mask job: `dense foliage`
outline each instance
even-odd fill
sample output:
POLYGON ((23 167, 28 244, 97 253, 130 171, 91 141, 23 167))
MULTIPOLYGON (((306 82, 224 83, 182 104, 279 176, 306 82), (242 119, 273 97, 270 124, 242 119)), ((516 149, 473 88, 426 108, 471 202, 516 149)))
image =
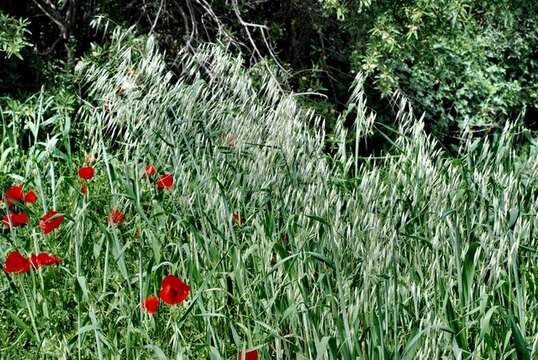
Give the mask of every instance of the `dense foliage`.
POLYGON ((30 23, 2 15, 3 29, 1 39, 6 52, 19 54, 25 44, 23 33, 28 28, 33 50, 27 49, 24 63, 17 59, 3 60, 0 85, 10 91, 40 89, 34 85, 48 82, 51 74, 58 74, 58 59, 64 59, 68 72, 75 59, 87 50, 90 41, 102 42, 102 38, 89 28, 90 19, 99 14, 105 14, 123 26, 136 25, 140 31, 155 33, 167 55, 169 64, 179 66, 176 55, 183 45, 193 49, 204 41, 219 41, 231 45, 230 50, 243 53, 251 65, 266 57, 288 70, 279 80, 295 91, 306 93, 300 98, 302 103, 313 108, 326 118, 329 131, 334 130, 335 120, 347 100, 352 79, 358 71, 365 71, 368 76, 366 93, 369 106, 378 111, 380 121, 390 122, 393 117, 390 100, 395 91, 400 91, 412 101, 417 112, 425 115, 427 129, 444 142, 454 142, 464 128, 470 128, 479 134, 490 133, 503 127, 505 121, 519 121, 535 129, 538 106, 538 55, 538 2, 517 0, 481 1, 455 0, 408 0, 396 2, 385 0, 307 0, 284 2, 255 1, 191 0, 178 4, 156 1, 111 1, 103 0, 81 3, 59 0, 53 10, 47 1, 37 0, 26 4, 8 2, 4 9, 20 19, 31 19, 30 23))
POLYGON ((0 265, 0 358, 199 359, 263 359, 508 358, 529 359, 538 358, 538 144, 532 115, 536 110, 536 3, 530 1, 400 0, 297 0, 289 1, 189 0, 178 2, 142 0, 118 1, 34 0, 30 2, 6 1, 0 15, 0 265))
MULTIPOLYGON (((528 131, 506 126, 496 142, 474 140, 468 134, 457 159, 448 157, 401 100, 395 140, 383 158, 362 158, 347 149, 346 115, 335 124, 336 155, 324 155, 324 135, 318 120, 299 106, 292 95, 284 93, 264 66, 253 70, 261 86, 256 85, 240 61, 214 45, 178 54, 184 67, 177 78, 170 73, 153 40, 117 29, 108 47, 97 49, 77 64, 75 82, 86 91, 78 116, 80 128, 70 130, 63 118, 55 129, 47 129, 50 118, 39 108, 34 120, 25 125, 32 131, 26 151, 14 153, 27 135, 17 124, 3 122, 1 189, 18 182, 35 191, 39 200, 22 208, 30 215, 29 225, 4 230, 0 245, 2 260, 15 248, 25 256, 46 251, 61 258, 61 263, 18 274, 5 274, 0 282, 2 310, 0 348, 6 357, 143 358, 230 358, 247 349, 256 348, 262 358, 438 358, 470 355, 491 359, 500 355, 534 358, 538 352, 536 265, 538 159, 535 146, 515 152, 514 142, 528 131), (63 223, 46 235, 35 229, 40 216, 53 208, 66 214, 63 223), (164 293, 162 279, 176 273, 191 289, 177 301, 164 293), (69 152, 71 140, 77 141, 89 154, 69 152), (154 164, 157 172, 174 178, 157 180, 145 164, 154 164), (169 306, 155 307, 155 293, 169 306)), ((351 135, 359 140, 370 132, 375 120, 365 105, 363 79, 357 78, 348 110, 357 114, 351 135)))
POLYGON ((7 15, 0 13, 0 52, 3 52, 5 57, 9 58, 13 56, 21 57, 20 53, 23 48, 29 44, 25 39, 28 31, 27 28, 28 23, 23 19, 16 19, 7 15))
POLYGON ((417 110, 425 112, 427 123, 431 125, 439 136, 451 135, 451 126, 458 125, 461 129, 469 125, 479 131, 489 131, 493 128, 502 127, 505 122, 524 116, 527 110, 537 109, 538 100, 538 3, 534 1, 507 0, 497 1, 438 0, 400 1, 396 7, 393 1, 354 1, 343 3, 327 1, 340 15, 346 30, 352 37, 352 63, 355 70, 363 70, 372 75, 376 88, 385 96, 389 96, 398 88, 411 98, 417 110))

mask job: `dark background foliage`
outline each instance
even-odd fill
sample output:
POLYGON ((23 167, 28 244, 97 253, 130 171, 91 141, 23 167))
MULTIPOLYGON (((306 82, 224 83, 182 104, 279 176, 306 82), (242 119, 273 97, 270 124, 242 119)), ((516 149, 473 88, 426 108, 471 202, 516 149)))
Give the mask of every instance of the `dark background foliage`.
POLYGON ((107 0, 35 0, 29 1, 1 0, 0 90, 4 100, 23 100, 43 87, 54 94, 62 94, 59 103, 75 108, 76 92, 71 89, 71 71, 77 58, 89 50, 91 42, 105 42, 90 28, 90 21, 97 15, 105 15, 121 26, 135 26, 143 34, 152 33, 156 35, 172 66, 181 66, 174 61, 177 50, 185 46, 194 50, 198 44, 208 41, 222 42, 232 50, 243 55, 248 65, 265 58, 287 70, 282 81, 290 90, 306 93, 300 100, 325 117, 330 132, 335 119, 346 103, 354 76, 360 70, 367 74, 366 90, 369 106, 377 112, 379 121, 389 123, 393 116, 390 98, 396 89, 410 98, 418 114, 424 114, 428 129, 445 143, 457 143, 460 130, 467 125, 479 135, 488 134, 503 126, 506 121, 520 121, 533 130, 537 128, 538 80, 538 45, 537 2, 520 0, 348 0, 301 0, 279 1, 253 0, 190 0, 182 1, 148 0, 113 1, 107 0))

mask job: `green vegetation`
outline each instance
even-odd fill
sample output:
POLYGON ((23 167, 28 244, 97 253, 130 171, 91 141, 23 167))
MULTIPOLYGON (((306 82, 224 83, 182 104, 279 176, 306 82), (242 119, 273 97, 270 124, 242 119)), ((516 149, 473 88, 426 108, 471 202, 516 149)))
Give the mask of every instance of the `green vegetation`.
POLYGON ((0 13, 0 34, 0 52, 3 52, 7 57, 16 56, 20 58, 20 53, 23 48, 30 44, 24 39, 27 32, 26 26, 29 24, 24 19, 17 20, 4 14, 0 13))
MULTIPOLYGON (((69 12, 77 2, 57 7, 58 22, 46 25, 1 14, 0 47, 0 124, 0 215, 26 213, 28 225, 0 224, 0 359, 141 359, 235 359, 242 350, 257 349, 260 359, 396 359, 481 358, 533 359, 538 357, 538 142, 528 110, 536 106, 535 58, 536 35, 531 2, 481 2, 444 1, 443 16, 431 17, 440 1, 403 1, 390 7, 385 1, 304 1, 300 12, 286 18, 267 3, 242 3, 231 9, 221 1, 186 1, 192 10, 147 1, 147 18, 132 26, 137 11, 105 0, 82 5, 75 14, 69 12), (61 263, 38 267, 31 261, 24 273, 9 272, 8 259, 14 250, 26 257, 44 252, 61 258, 61 263), (161 293, 162 279, 172 273, 191 286, 186 301, 167 306, 161 293), (35 192, 38 200, 9 204, 5 191, 17 183, 35 192), (66 217, 57 230, 45 235, 39 219, 53 209, 66 217), (185 30, 187 46, 166 30, 184 21, 180 13, 193 20, 185 30), (263 15, 273 16, 267 44, 256 25, 263 15), (416 38, 403 32, 420 9, 424 10, 416 38), (160 309, 151 315, 141 306, 149 296, 161 296, 160 309), (494 13, 510 9, 503 15, 529 27, 527 32, 509 20, 499 29, 494 13), (322 30, 333 29, 320 47, 307 49, 310 41, 322 30), (173 187, 160 189, 156 179, 166 173, 174 177, 173 187), (88 181, 78 175, 82 166, 93 166, 96 175, 88 181), (118 224, 106 220, 116 208, 125 216, 118 224), (282 44, 291 39, 302 46, 295 54, 282 44), (455 111, 445 111, 445 99, 453 101, 455 111), (155 165, 157 175, 147 175, 147 164, 155 165), (53 47, 49 35, 55 31, 60 39, 53 47), (428 81, 440 80, 438 89, 430 89, 428 81), (308 60, 313 71, 302 71, 308 60), (336 64, 342 65, 338 76, 333 71, 336 64), (96 16, 99 9, 112 17, 96 16), (328 97, 311 96, 317 90, 328 97), (302 35, 288 33, 303 28, 302 35)), ((28 13, 40 10, 27 4, 28 13)))
POLYGON ((471 127, 475 131, 490 131, 503 126, 505 122, 524 115, 527 107, 536 107, 538 103, 538 63, 537 59, 538 39, 538 2, 511 0, 493 1, 441 0, 401 1, 398 6, 394 6, 394 1, 359 1, 350 1, 346 6, 337 2, 328 1, 342 17, 346 29, 352 37, 352 63, 355 70, 363 70, 372 75, 376 87, 383 96, 390 96, 398 88, 412 99, 419 111, 425 113, 427 123, 439 137, 454 135, 452 126, 457 125, 461 128, 471 127))
MULTIPOLYGON (((323 134, 304 127, 312 117, 298 108, 293 98, 279 91, 268 74, 262 75, 263 89, 255 90, 239 62, 215 47, 202 48, 195 55, 181 54, 184 69, 178 81, 172 81, 153 41, 117 31, 110 47, 99 55, 99 50, 77 65, 77 73, 89 96, 79 114, 88 151, 97 156, 97 175, 87 198, 78 193, 76 172, 83 160, 66 152, 70 131, 52 130, 46 142, 40 142, 42 127, 55 121, 40 117, 45 109, 36 109, 37 119, 27 123, 31 136, 28 151, 18 156, 10 156, 24 136, 4 121, 3 153, 4 188, 16 181, 33 186, 42 201, 31 212, 32 216, 47 212, 53 204, 67 214, 68 222, 56 235, 42 236, 31 226, 6 232, 2 254, 15 247, 29 252, 48 249, 65 259, 59 269, 46 269, 34 274, 4 276, 2 298, 4 312, 2 353, 17 356, 22 346, 30 349, 27 354, 92 358, 97 347, 102 358, 182 354, 189 358, 234 356, 238 349, 258 346, 263 358, 320 357, 334 358, 419 357, 436 358, 462 352, 484 357, 516 351, 536 354, 536 240, 536 148, 517 154, 512 149, 516 129, 506 128, 495 143, 470 141, 462 146, 459 160, 447 159, 402 103, 400 125, 391 151, 381 159, 360 159, 346 153, 344 128, 337 126, 342 146, 334 158, 322 154, 323 134), (193 294, 184 306, 162 311, 152 318, 139 312, 140 299, 155 293, 162 275, 175 272, 188 279, 193 294), (160 171, 174 173, 176 185, 171 192, 156 193, 140 175, 146 162, 155 163, 160 171), (103 225, 108 212, 117 206, 124 211, 127 220, 117 228, 103 225), (244 224, 232 224, 232 212, 241 212, 244 224), (223 134, 233 136, 233 144, 223 140, 223 134)), ((369 131, 360 82, 352 106, 357 107, 357 137, 369 131)))

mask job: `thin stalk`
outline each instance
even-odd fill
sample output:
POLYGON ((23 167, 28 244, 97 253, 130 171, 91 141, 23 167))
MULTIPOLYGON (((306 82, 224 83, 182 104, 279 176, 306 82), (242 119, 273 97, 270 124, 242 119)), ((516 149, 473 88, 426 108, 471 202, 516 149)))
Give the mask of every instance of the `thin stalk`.
POLYGON ((32 326, 34 330, 36 339, 37 339, 40 344, 41 340, 39 332, 35 321, 35 317, 29 302, 27 295, 26 290, 21 281, 20 283, 19 281, 19 286, 22 288, 25 302, 28 311, 32 326))

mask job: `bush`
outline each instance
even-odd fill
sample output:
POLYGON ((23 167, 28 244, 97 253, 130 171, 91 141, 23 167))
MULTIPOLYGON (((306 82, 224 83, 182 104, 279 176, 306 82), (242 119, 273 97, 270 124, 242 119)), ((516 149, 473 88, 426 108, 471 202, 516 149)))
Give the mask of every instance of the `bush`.
POLYGON ((353 36, 353 66, 355 71, 363 70, 373 77, 375 86, 383 96, 390 97, 396 89, 403 91, 412 101, 419 113, 424 112, 427 124, 440 138, 460 134, 458 129, 469 128, 484 131, 502 127, 505 122, 522 118, 527 108, 536 108, 538 99, 536 50, 538 46, 538 26, 536 22, 538 5, 535 1, 506 0, 493 2, 487 1, 441 0, 407 1, 360 1, 344 2, 326 1, 330 9, 336 9, 342 19, 342 26, 353 36))

